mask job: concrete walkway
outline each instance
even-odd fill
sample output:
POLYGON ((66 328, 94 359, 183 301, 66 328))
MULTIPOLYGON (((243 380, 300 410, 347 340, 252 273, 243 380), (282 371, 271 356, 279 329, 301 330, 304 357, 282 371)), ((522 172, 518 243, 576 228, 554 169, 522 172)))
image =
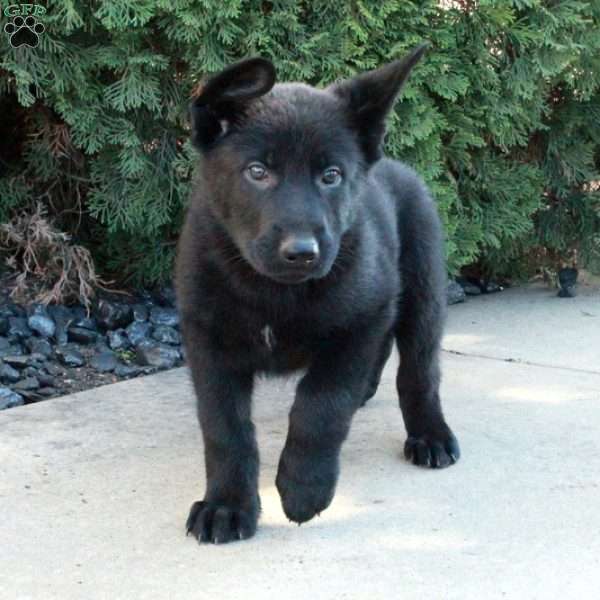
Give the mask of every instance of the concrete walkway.
POLYGON ((558 300, 552 290, 530 287, 478 298, 451 308, 445 347, 443 391, 447 416, 461 442, 463 457, 457 465, 442 471, 420 470, 401 459, 404 432, 393 386, 395 359, 389 362, 378 394, 357 416, 343 455, 342 475, 335 501, 322 517, 300 527, 287 523, 273 482, 293 391, 292 382, 260 385, 255 408, 262 460, 261 489, 263 512, 259 533, 252 540, 223 546, 201 546, 183 534, 189 504, 202 494, 203 468, 200 437, 195 422, 193 396, 184 368, 0 413, 0 596, 1 600, 235 599, 269 598, 285 600, 342 599, 577 599, 598 597, 600 581, 600 293, 590 291, 575 299, 558 300))

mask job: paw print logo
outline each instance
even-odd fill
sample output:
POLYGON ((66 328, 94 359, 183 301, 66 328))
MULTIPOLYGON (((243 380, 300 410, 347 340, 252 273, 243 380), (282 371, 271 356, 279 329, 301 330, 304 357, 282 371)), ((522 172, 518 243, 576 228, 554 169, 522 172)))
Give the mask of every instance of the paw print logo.
POLYGON ((45 29, 44 25, 36 20, 36 18, 30 15, 25 18, 18 16, 14 17, 12 22, 5 23, 4 30, 9 36, 9 41, 12 47, 17 48, 26 45, 33 48, 37 47, 39 40, 39 35, 43 33, 45 29))

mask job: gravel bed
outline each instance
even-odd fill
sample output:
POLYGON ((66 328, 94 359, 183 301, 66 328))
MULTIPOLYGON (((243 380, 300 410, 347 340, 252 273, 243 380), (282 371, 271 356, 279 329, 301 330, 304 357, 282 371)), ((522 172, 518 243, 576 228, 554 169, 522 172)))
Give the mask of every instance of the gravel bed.
POLYGON ((5 291, 0 296, 0 410, 31 403, 97 386, 172 368, 183 364, 183 351, 173 288, 169 285, 156 292, 143 291, 134 296, 108 295, 98 298, 89 314, 83 306, 44 305, 36 304, 21 305, 10 301, 5 291))

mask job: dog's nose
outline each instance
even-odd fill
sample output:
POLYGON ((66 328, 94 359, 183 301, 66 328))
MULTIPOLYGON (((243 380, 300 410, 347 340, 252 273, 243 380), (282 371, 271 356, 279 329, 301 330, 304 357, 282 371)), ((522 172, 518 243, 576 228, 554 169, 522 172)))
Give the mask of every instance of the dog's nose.
POLYGON ((313 236, 307 235, 302 236, 296 235, 289 235, 282 240, 279 249, 280 256, 284 262, 300 266, 309 266, 316 262, 319 257, 319 246, 317 241, 313 236))

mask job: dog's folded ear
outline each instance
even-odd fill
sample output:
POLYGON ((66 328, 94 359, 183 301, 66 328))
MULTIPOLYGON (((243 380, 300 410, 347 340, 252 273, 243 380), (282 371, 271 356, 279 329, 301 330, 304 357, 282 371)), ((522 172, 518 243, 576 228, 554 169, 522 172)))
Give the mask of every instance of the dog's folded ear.
POLYGON ((203 83, 192 101, 190 108, 192 127, 192 142, 198 149, 203 150, 207 148, 220 137, 242 116, 247 105, 250 101, 269 92, 275 83, 276 77, 275 68, 271 62, 259 57, 244 60, 228 67, 203 83))
POLYGON ((382 144, 385 133, 385 120, 410 72, 426 51, 428 44, 422 44, 417 47, 407 56, 377 69, 360 75, 356 77, 333 84, 328 89, 346 102, 352 126, 356 131, 367 162, 371 164, 382 156, 382 144))

